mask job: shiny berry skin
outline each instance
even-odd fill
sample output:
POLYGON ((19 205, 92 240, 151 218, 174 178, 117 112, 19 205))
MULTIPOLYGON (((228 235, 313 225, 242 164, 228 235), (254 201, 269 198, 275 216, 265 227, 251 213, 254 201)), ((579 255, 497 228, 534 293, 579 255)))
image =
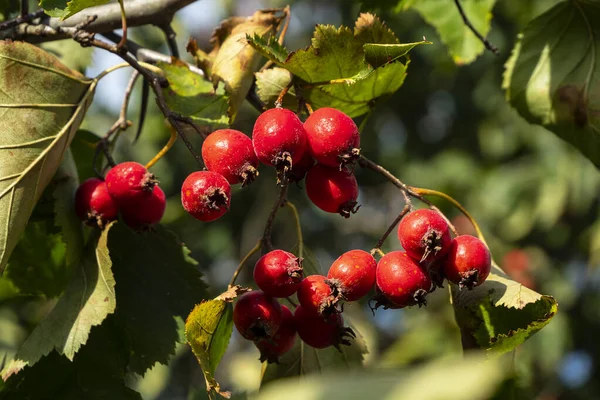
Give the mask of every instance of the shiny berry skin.
POLYGON ((361 250, 352 250, 343 254, 337 259, 333 263, 328 272, 327 278, 330 280, 336 280, 339 286, 340 292, 347 301, 354 301, 358 300, 367 294, 373 287, 375 283, 377 263, 374 257, 368 252, 361 250))
POLYGON ((135 204, 125 205, 121 208, 121 214, 125 223, 132 228, 139 228, 159 223, 165 211, 166 205, 166 198, 163 190, 158 186, 154 186, 152 195, 148 198, 135 204))
POLYGON ((282 321, 280 327, 272 338, 260 339, 254 342, 261 354, 260 361, 266 361, 270 363, 277 363, 280 356, 288 352, 294 345, 296 339, 297 333, 294 316, 290 310, 285 305, 281 305, 282 315, 282 321))
POLYGON ((388 253, 379 260, 376 272, 376 282, 383 295, 398 308, 415 305, 426 305, 425 296, 430 290, 432 286, 432 282, 425 269, 420 266, 415 260, 408 256, 406 252, 398 251, 393 251, 388 253))
POLYGON ((234 307, 233 318, 234 323, 241 336, 249 340, 256 340, 270 338, 278 331, 282 323, 282 308, 278 301, 260 291, 256 290, 240 295, 234 307))
POLYGON ((295 113, 288 109, 282 108, 274 108, 263 112, 257 119, 253 128, 252 137, 253 147, 256 155, 262 163, 273 166, 282 171, 289 172, 289 168, 293 169, 294 164, 299 163, 306 149, 306 133, 302 123, 295 113))
POLYGON ((320 316, 309 311, 300 305, 296 309, 294 315, 297 330, 300 337, 304 342, 312 347, 319 349, 334 346, 339 349, 339 344, 350 345, 349 337, 356 337, 352 329, 345 327, 341 314, 333 314, 326 317, 320 316))
POLYGON ((210 171, 198 171, 192 173, 187 177, 182 185, 181 192, 181 200, 184 209, 195 218, 202 221, 207 222, 213 221, 219 218, 227 212, 230 205, 231 189, 229 184, 225 178, 220 174, 210 171))
POLYGON ((356 160, 360 154, 359 150, 360 144, 360 137, 358 128, 352 119, 344 113, 336 109, 332 108, 324 107, 313 112, 307 119, 304 124, 307 136, 307 140, 308 150, 319 163, 332 167, 338 167, 356 160))
POLYGON ((338 303, 343 299, 336 284, 328 280, 325 276, 319 275, 310 275, 302 280, 298 288, 297 293, 298 300, 307 312, 320 315, 328 315, 339 312, 337 308, 338 303))
POLYGON ((332 213, 338 213, 346 218, 357 211, 358 185, 354 175, 346 171, 317 164, 309 170, 306 176, 306 191, 309 198, 315 205, 324 211, 332 213))
POLYGON ((471 289, 483 283, 488 276, 491 270, 491 255, 489 250, 485 244, 479 239, 473 236, 467 235, 460 235, 453 240, 448 253, 444 261, 444 274, 449 281, 459 285, 460 289, 465 288, 471 289))
POLYGON ((452 240, 449 227, 447 223, 438 212, 428 209, 420 209, 411 212, 404 217, 401 221, 398 228, 398 236, 400 243, 408 255, 414 259, 422 263, 431 263, 443 257, 448 251, 452 240))
POLYGON ((202 157, 207 169, 220 174, 224 176, 230 184, 235 184, 240 183, 244 186, 252 182, 258 175, 257 167, 259 163, 253 149, 252 140, 242 132, 232 129, 222 129, 212 132, 204 141, 202 147, 202 157))
POLYGON ((315 161, 311 154, 307 150, 300 161, 294 165, 292 169, 289 174, 289 181, 297 183, 304 179, 308 171, 315 165, 315 161))
POLYGON ((152 195, 152 189, 158 182, 152 173, 151 173, 142 165, 136 162, 123 162, 111 168, 108 172, 105 179, 109 194, 119 205, 134 204, 148 198, 152 195))
POLYGON ((119 210, 118 205, 109 194, 105 182, 97 178, 89 178, 78 187, 75 196, 75 211, 77 216, 83 221, 92 226, 100 226, 101 228, 107 223, 117 218, 119 210))
POLYGON ((292 254, 282 250, 273 250, 260 258, 255 266, 253 274, 254 280, 259 288, 269 296, 282 298, 293 295, 297 290, 303 278, 303 271, 300 259, 292 254))

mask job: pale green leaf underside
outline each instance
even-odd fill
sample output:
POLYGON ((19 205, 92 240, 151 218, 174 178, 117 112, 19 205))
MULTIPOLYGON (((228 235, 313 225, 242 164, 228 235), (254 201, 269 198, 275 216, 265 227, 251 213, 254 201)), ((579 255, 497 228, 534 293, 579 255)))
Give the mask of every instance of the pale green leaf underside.
POLYGON ((46 14, 57 18, 66 19, 87 8, 105 4, 112 0, 40 0, 40 6, 45 9, 46 14))
POLYGON ((0 42, 0 118, 3 122, 0 134, 0 273, 4 268, 8 259, 26 225, 34 206, 56 171, 93 97, 96 82, 85 78, 61 64, 56 59, 35 46, 19 42, 0 42))
POLYGON ((507 62, 503 85, 508 100, 521 116, 531 123, 542 125, 577 148, 600 169, 600 61, 600 3, 592 1, 579 0, 560 3, 530 22, 521 34, 510 58, 507 62))

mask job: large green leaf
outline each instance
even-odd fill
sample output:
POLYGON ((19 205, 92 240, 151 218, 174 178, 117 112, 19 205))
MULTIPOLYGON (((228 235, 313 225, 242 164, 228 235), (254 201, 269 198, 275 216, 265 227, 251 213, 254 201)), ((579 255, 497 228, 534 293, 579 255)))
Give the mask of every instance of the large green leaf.
MULTIPOLYGON (((376 17, 370 14, 361 14, 352 29, 343 26, 338 28, 328 25, 317 25, 310 46, 286 55, 286 51, 276 43, 257 36, 247 38, 250 44, 280 67, 285 68, 295 77, 305 99, 315 108, 326 107, 334 107, 354 117, 367 113, 373 105, 374 100, 394 93, 403 83, 409 61, 407 57, 392 57, 385 62, 372 65, 373 57, 367 60, 364 45, 369 44, 382 44, 395 45, 403 49, 405 55, 412 47, 428 42, 420 42, 409 46, 400 44, 392 31, 376 17)), ((289 85, 291 77, 278 73, 257 73, 257 84, 263 101, 270 102, 274 100, 272 97, 279 87, 289 85)), ((396 48, 395 53, 400 53, 396 48)))
POLYGON ((554 298, 542 295, 508 278, 501 269, 494 265, 491 274, 483 284, 471 290, 458 290, 456 286, 452 286, 452 295, 456 318, 461 330, 463 344, 463 348, 482 348, 491 353, 502 353, 510 351, 548 324, 559 308, 554 298))
POLYGON ((91 240, 85 256, 77 267, 74 277, 53 309, 40 323, 33 331, 18 351, 15 358, 1 374, 5 380, 12 375, 17 373, 26 366, 35 364, 43 357, 55 350, 70 360, 74 358, 75 354, 87 340, 92 326, 101 324, 108 315, 114 312, 116 304, 115 288, 115 280, 113 276, 111 257, 107 244, 109 233, 114 227, 114 223, 104 230, 98 241, 91 240))
POLYGON ((39 4, 45 11, 45 13, 53 17, 60 18, 64 20, 87 8, 108 3, 111 0, 40 0, 39 4))
POLYGON ((362 399, 394 400, 399 399, 440 400, 479 400, 490 399, 503 380, 506 370, 499 359, 486 360, 481 356, 470 355, 465 357, 447 359, 401 371, 379 370, 366 370, 350 373, 327 374, 307 377, 303 379, 289 379, 274 383, 261 390, 257 400, 273 400, 277 399, 296 400, 362 399))
MULTIPOLYGON (((452 1, 428 0, 403 0, 397 9, 406 9, 411 8, 419 12, 426 21, 435 27, 442 41, 446 44, 451 55, 457 64, 467 64, 475 60, 484 50, 484 45, 465 24, 457 8, 452 1)), ((496 0, 461 0, 460 2, 465 13, 476 30, 485 37, 490 32, 492 12, 496 0)))
POLYGON ((527 121, 544 126, 558 136, 575 146, 598 167, 600 166, 600 76, 600 4, 596 1, 578 0, 561 2, 548 11, 531 21, 520 35, 511 57, 507 62, 503 85, 508 101, 527 121))
POLYGON ((69 69, 39 48, 25 43, 0 41, 0 118, 3 122, 0 137, 0 271, 3 270, 26 225, 34 206, 56 171, 92 99, 96 82, 85 78, 77 72, 69 69))

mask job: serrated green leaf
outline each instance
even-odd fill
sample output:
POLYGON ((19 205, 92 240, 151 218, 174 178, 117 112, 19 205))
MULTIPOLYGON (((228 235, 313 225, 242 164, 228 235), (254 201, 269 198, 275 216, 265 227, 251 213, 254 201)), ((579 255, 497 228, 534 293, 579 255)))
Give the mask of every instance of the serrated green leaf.
POLYGON ((0 273, 4 268, 25 227, 37 201, 55 173, 93 97, 96 81, 87 80, 79 73, 69 69, 39 48, 26 43, 0 41, 0 110, 3 122, 3 129, 0 133, 0 164, 2 172, 0 178, 0 273))
POLYGON ((224 84, 220 83, 216 88, 201 76, 193 72, 185 65, 162 63, 157 64, 164 71, 169 84, 163 91, 167 105, 175 112, 191 118, 194 121, 211 129, 215 129, 227 127, 231 122, 229 97, 225 91, 224 84))
POLYGON ((446 400, 480 400, 489 399, 504 379, 506 369, 498 359, 488 360, 481 356, 469 355, 464 357, 441 360, 421 366, 413 366, 406 370, 397 371, 381 370, 371 371, 365 370, 352 373, 341 373, 308 376, 301 379, 286 379, 272 384, 261 390, 256 400, 273 400, 277 399, 296 400, 353 399, 372 399, 391 400, 395 399, 446 400), (464 397, 467 390, 468 396, 464 397))
POLYGON ((108 247, 115 277, 118 284, 116 288, 117 309, 115 315, 117 323, 124 333, 130 348, 129 371, 142 374, 157 362, 166 364, 175 352, 176 343, 181 340, 178 320, 183 321, 191 311, 206 295, 206 287, 196 266, 196 262, 190 257, 187 250, 172 233, 160 226, 156 226, 152 232, 136 232, 118 222, 111 230, 108 236, 108 247))
MULTIPOLYGON (((426 22, 435 27, 441 39, 447 46, 450 53, 456 64, 467 64, 475 60, 484 50, 484 45, 465 24, 456 6, 450 2, 442 4, 439 0, 414 0, 399 4, 399 9, 413 8, 422 15, 426 22)), ((465 13, 476 30, 485 37, 489 34, 491 24, 492 12, 496 0, 461 0, 460 2, 465 13)))
POLYGON ((561 2, 529 23, 520 36, 510 58, 507 62, 503 85, 507 99, 523 118, 532 123, 543 126, 577 148, 600 169, 600 98, 597 94, 600 90, 600 63, 597 58, 600 53, 600 3, 592 1, 579 0, 570 2, 561 2))
POLYGON ((253 36, 249 35, 246 36, 246 40, 262 55, 272 61, 279 63, 284 63, 289 54, 285 47, 280 44, 279 43, 276 37, 273 36, 266 38, 255 32, 253 36))
POLYGON ((39 4, 45 11, 45 13, 53 17, 60 18, 64 20, 87 8, 102 5, 107 3, 111 0, 40 0, 39 4))
POLYGON ((114 288, 115 284, 112 269, 111 255, 107 246, 108 235, 116 223, 112 223, 103 231, 97 243, 91 239, 85 256, 78 266, 73 278, 51 312, 41 321, 18 351, 14 359, 1 374, 5 380, 12 375, 17 373, 26 366, 35 364, 43 357, 55 350, 70 360, 74 359, 75 354, 87 340, 92 326, 101 324, 108 315, 114 312, 116 304, 114 288))
POLYGON ((472 290, 459 290, 453 285, 452 294, 456 318, 462 334, 464 347, 479 347, 491 353, 502 353, 513 350, 516 346, 547 325, 558 310, 558 306, 554 298, 542 295, 508 278, 500 268, 494 265, 491 273, 485 282, 472 290))
MULTIPOLYGON (((287 69, 276 67, 255 73, 256 81, 257 94, 262 101, 266 103, 268 107, 274 107, 274 104, 283 89, 290 84, 292 77, 291 73, 287 69)), ((290 88, 284 97, 282 105, 283 107, 291 109, 296 109, 298 104, 294 88, 290 88)))
POLYGON ((421 42, 398 44, 380 44, 368 43, 363 46, 366 61, 374 68, 376 68, 397 60, 402 57, 407 56, 410 51, 417 46, 424 44, 433 44, 429 41, 421 41, 421 42))

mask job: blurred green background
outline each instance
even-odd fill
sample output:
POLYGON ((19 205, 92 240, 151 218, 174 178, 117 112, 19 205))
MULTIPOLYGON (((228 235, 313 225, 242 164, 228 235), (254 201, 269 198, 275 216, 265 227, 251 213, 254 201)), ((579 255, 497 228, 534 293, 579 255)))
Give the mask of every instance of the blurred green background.
MULTIPOLYGON (((504 64, 520 30, 534 17, 559 2, 552 0, 500 0, 494 9, 490 40, 502 51, 498 58, 487 51, 469 66, 456 66, 431 26, 415 12, 393 13, 394 0, 369 1, 402 42, 415 42, 424 36, 435 44, 414 49, 405 84, 392 98, 380 102, 366 123, 361 137, 363 154, 389 169, 407 184, 446 192, 461 202, 481 224, 497 263, 514 279, 543 294, 553 295, 559 303, 559 312, 548 326, 516 350, 515 358, 518 381, 529 399, 600 399, 600 346, 596 337, 600 330, 600 173, 579 152, 544 129, 528 124, 509 107, 500 88, 504 64)), ((186 176, 198 166, 180 141, 153 169, 169 198, 164 224, 178 234, 199 262, 214 295, 222 292, 241 257, 257 242, 277 191, 274 173, 262 165, 259 180, 243 190, 235 188, 230 212, 215 223, 201 223, 188 216, 180 206, 179 188, 186 176)), ((368 344, 367 364, 398 368, 461 352, 460 340, 446 290, 437 290, 426 309, 380 310, 373 317, 366 304, 351 306, 347 312, 368 344)), ((347 220, 322 212, 311 205, 301 187, 290 187, 289 199, 299 207, 306 246, 319 258, 324 273, 338 255, 353 248, 370 249, 403 206, 402 196, 394 187, 370 171, 356 169, 360 189, 360 211, 347 220)), ((182 55, 189 35, 195 38, 201 48, 208 49, 211 32, 223 18, 233 15, 251 15, 256 9, 291 5, 292 17, 285 44, 291 50, 307 46, 316 23, 352 26, 362 6, 358 1, 201 0, 179 11, 174 26, 182 55)), ((11 289, 0 279, 0 354, 11 355, 53 303, 40 296, 11 296, 11 289)), ((181 345, 177 356, 168 367, 159 365, 131 385, 147 399, 185 399, 188 382, 196 382, 200 399, 204 384, 198 365, 186 346, 181 345)), ((121 135, 115 154, 116 161, 135 160, 145 163, 167 142, 170 133, 152 100, 140 140, 132 146, 139 111, 140 89, 139 82, 130 107, 129 117, 135 126, 121 135)), ((216 375, 222 386, 238 393, 258 388, 261 365, 255 347, 235 333, 216 375)), ((82 128, 102 136, 116 120, 130 70, 120 70, 103 80, 82 128)), ((64 54, 64 62, 93 76, 120 61, 113 55, 61 42, 44 46, 64 54)), ((275 245, 289 250, 296 244, 295 229, 289 209, 278 214, 274 234, 275 245)), ((144 46, 167 53, 162 32, 156 27, 132 28, 130 36, 144 46)), ((258 112, 246 103, 233 126, 249 134, 258 112)), ((460 232, 471 233, 469 223, 446 204, 436 202, 454 221, 460 232)), ((382 250, 387 251, 400 248, 393 233, 382 250)), ((251 285, 251 268, 247 268, 239 282, 251 285)))

